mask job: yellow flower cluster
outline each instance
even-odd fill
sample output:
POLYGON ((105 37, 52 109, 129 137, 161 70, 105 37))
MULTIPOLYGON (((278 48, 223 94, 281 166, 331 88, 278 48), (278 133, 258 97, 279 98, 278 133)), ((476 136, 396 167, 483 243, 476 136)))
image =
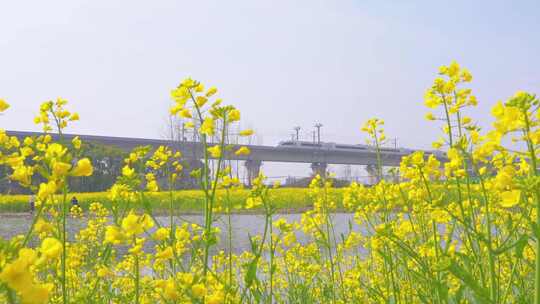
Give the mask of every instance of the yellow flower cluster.
POLYGON ((79 115, 76 113, 72 113, 66 110, 64 107, 67 103, 67 100, 58 97, 56 101, 49 101, 42 103, 40 107, 40 111, 39 115, 35 117, 34 122, 36 124, 42 124, 43 131, 47 133, 53 130, 53 128, 51 125, 51 121, 54 123, 59 133, 68 126, 68 122, 75 121, 79 120, 79 115))
POLYGON ((35 250, 27 248, 23 248, 19 250, 17 259, 7 264, 3 265, 3 269, 0 273, 0 281, 4 282, 7 286, 17 292, 20 296, 23 303, 47 303, 50 297, 50 294, 54 287, 53 283, 48 283, 36 282, 35 273, 31 270, 35 267, 39 267, 46 263, 48 259, 57 259, 62 248, 58 240, 51 238, 47 238, 42 243, 40 248, 41 256, 35 250))
MULTIPOLYGON (((84 147, 78 137, 70 143, 54 140, 51 123, 55 124, 59 137, 69 121, 77 120, 78 116, 67 111, 64 100, 43 103, 37 121, 45 126, 46 135, 20 140, 0 130, 0 165, 7 167, 9 179, 26 187, 36 194, 39 204, 28 232, 9 240, 0 240, 0 303, 400 303, 523 303, 540 300, 540 244, 538 236, 540 202, 538 168, 540 141, 540 103, 534 94, 520 92, 493 108, 493 129, 484 133, 464 112, 477 102, 470 89, 461 87, 473 80, 471 74, 456 63, 440 67, 440 75, 426 94, 425 103, 431 109, 426 118, 443 122, 443 138, 434 143, 436 147, 448 146, 445 155, 418 151, 404 157, 392 180, 384 180, 380 152, 385 140, 382 120, 372 118, 363 127, 375 149, 379 182, 369 187, 353 183, 336 196, 331 178, 317 175, 311 181, 308 191, 312 207, 294 221, 278 215, 275 192, 262 173, 256 177, 243 204, 233 203, 231 197, 245 187, 224 160, 230 153, 249 155, 249 147, 233 148, 226 143, 227 128, 240 119, 240 112, 232 106, 223 106, 221 100, 211 100, 217 91, 189 78, 170 93, 174 101, 171 113, 191 120, 192 127, 198 126, 205 149, 204 166, 191 172, 204 194, 198 198, 203 210, 201 221, 190 223, 178 219, 173 184, 183 171, 182 155, 167 147, 140 147, 131 152, 124 162, 121 174, 109 193, 111 207, 95 202, 86 210, 77 206, 68 209, 69 180, 74 177, 92 175, 92 160, 77 157, 84 147), (246 249, 239 252, 233 237, 234 209, 261 209, 263 234, 251 235, 246 249), (161 189, 168 189, 170 201, 166 222, 154 214, 151 199, 161 189), (71 235, 67 227, 79 220, 85 224, 71 235), (66 221, 69 212, 74 219, 66 221)), ((9 107, 5 101, 0 100, 0 113, 9 107)), ((253 130, 243 130, 240 135, 252 136, 253 130)))

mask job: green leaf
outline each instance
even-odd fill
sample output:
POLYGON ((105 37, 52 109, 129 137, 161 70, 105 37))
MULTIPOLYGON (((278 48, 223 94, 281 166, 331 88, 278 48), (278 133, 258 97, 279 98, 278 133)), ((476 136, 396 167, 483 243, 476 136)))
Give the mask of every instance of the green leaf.
POLYGON ((476 298, 482 303, 493 303, 489 297, 489 292, 485 288, 478 284, 478 282, 473 278, 475 277, 458 264, 453 261, 452 262, 448 269, 451 273, 463 282, 473 293, 476 298))

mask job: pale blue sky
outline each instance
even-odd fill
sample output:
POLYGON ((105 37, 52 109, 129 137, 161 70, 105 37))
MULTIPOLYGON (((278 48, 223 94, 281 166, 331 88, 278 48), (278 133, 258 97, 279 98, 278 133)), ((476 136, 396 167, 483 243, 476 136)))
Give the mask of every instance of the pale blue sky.
POLYGON ((272 144, 289 137, 293 126, 298 125, 310 132, 315 121, 323 122, 323 140, 353 143, 364 142, 359 126, 370 117, 385 118, 388 137, 398 137, 400 145, 427 148, 440 132, 424 119, 423 93, 436 75, 437 67, 454 59, 470 69, 474 76, 473 88, 481 104, 472 114, 487 126, 490 107, 499 99, 505 99, 519 89, 540 93, 540 1, 204 1, 1 1, 0 7, 0 96, 12 104, 10 111, 1 118, 1 127, 8 129, 37 130, 31 121, 40 102, 60 96, 70 100, 70 107, 80 112, 82 120, 69 131, 88 134, 147 137, 160 137, 170 100, 169 92, 182 78, 189 76, 219 88, 225 100, 236 105, 242 112, 245 125, 254 126, 261 136, 263 144, 272 144))

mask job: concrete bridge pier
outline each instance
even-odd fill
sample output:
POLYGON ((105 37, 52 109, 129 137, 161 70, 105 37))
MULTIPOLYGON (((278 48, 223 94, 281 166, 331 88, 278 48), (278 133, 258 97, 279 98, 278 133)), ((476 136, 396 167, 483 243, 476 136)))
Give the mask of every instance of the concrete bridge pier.
POLYGON ((246 160, 244 163, 245 168, 246 166, 248 177, 248 186, 252 187, 252 180, 259 176, 262 163, 262 161, 258 160, 246 160))
POLYGON ((313 176, 319 175, 322 177, 326 177, 327 169, 327 163, 323 163, 315 162, 311 164, 311 168, 313 173, 313 176))
POLYGON ((368 182, 370 185, 374 185, 378 183, 380 180, 379 171, 378 173, 377 166, 375 165, 366 165, 365 168, 368 174, 368 182))

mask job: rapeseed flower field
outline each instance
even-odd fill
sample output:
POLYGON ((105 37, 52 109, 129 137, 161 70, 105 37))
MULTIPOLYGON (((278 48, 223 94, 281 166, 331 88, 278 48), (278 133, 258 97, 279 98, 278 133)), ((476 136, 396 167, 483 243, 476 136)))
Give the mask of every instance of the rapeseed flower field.
MULTIPOLYGON (((281 212, 298 212, 311 207, 312 203, 310 199, 308 189, 302 188, 275 188, 272 194, 272 200, 277 209, 281 212)), ((180 190, 172 192, 174 211, 182 214, 191 213, 200 213, 203 209, 205 197, 203 191, 199 190, 180 190)), ((21 213, 29 211, 29 205, 30 195, 2 195, 0 198, 0 213, 21 213)), ((218 199, 223 199, 224 195, 228 195, 235 212, 257 213, 263 210, 260 208, 245 210, 244 204, 250 193, 250 189, 240 188, 228 192, 223 189, 219 189, 215 192, 218 199)), ((70 193, 68 199, 76 197, 80 206, 84 211, 88 211, 93 202, 99 202, 108 209, 113 203, 108 192, 93 192, 89 193, 70 193)), ((162 214, 167 214, 171 198, 170 193, 161 191, 157 192, 150 192, 146 191, 145 196, 149 201, 152 206, 153 211, 162 214)), ((332 195, 336 195, 336 200, 339 202, 343 192, 343 189, 332 189, 332 195)), ((115 205, 127 203, 128 202, 114 202, 115 205)), ((56 199, 60 199, 61 195, 56 193, 56 199)))
MULTIPOLYGON (((121 176, 107 194, 107 203, 98 197, 84 210, 70 208, 67 181, 71 176, 90 176, 93 170, 90 160, 78 157, 81 147, 80 140, 53 142, 49 135, 19 140, 0 132, 0 164, 10 168, 10 179, 34 191, 37 197, 34 219, 26 234, 0 241, 0 303, 389 303, 540 303, 540 182, 537 159, 540 142, 539 100, 532 94, 520 92, 493 107, 493 129, 483 131, 467 114, 468 108, 476 106, 477 100, 467 85, 472 79, 472 74, 454 62, 440 68, 439 75, 425 94, 425 105, 431 109, 426 118, 433 121, 433 128, 443 128, 443 135, 433 146, 446 150, 448 161, 443 162, 432 155, 416 152, 404 157, 399 168, 400 182, 381 181, 373 187, 352 184, 336 197, 330 179, 317 175, 312 181, 307 195, 312 206, 297 223, 276 218, 278 188, 267 186, 263 175, 257 176, 250 190, 237 190, 243 187, 223 161, 224 151, 231 149, 224 141, 228 126, 241 119, 240 111, 216 98, 217 91, 189 78, 172 91, 173 105, 170 113, 197 121, 205 149, 205 166, 191 174, 199 179, 202 189, 197 199, 204 219, 202 224, 175 224, 174 192, 159 188, 156 175, 164 173, 171 185, 182 171, 180 154, 165 147, 153 151, 146 147, 137 148, 127 157, 121 176), (231 238, 222 239, 214 221, 218 212, 230 220, 231 211, 240 208, 260 208, 264 217, 264 233, 250 236, 250 250, 235 255, 231 238), (337 234, 334 228, 333 212, 342 207, 354 214, 354 224, 366 228, 337 234), (155 220, 151 196, 159 191, 171 220, 166 226, 155 220), (83 214, 88 218, 87 225, 72 238, 67 235, 66 218, 83 214), (217 134, 221 139, 219 144, 208 144, 206 138, 217 134), (219 157, 216 170, 210 170, 209 157, 219 157), (241 200, 233 199, 235 191, 245 191, 241 200), (309 236, 307 242, 298 242, 299 233, 309 236), (219 242, 229 250, 212 251, 219 242), (145 249, 144 244, 151 241, 156 244, 152 250, 145 249), (45 181, 33 183, 38 176, 45 181)), ((62 133, 67 126, 80 118, 68 110, 64 99, 42 103, 36 121, 44 131, 62 133)), ((374 151, 378 152, 385 140, 384 121, 372 118, 362 128, 372 139, 374 151)), ((7 101, 0 101, 0 112, 9 110, 7 101)), ((250 150, 242 148, 233 153, 247 154, 250 150)), ((249 135, 253 130, 244 130, 242 134, 249 135)), ((377 169, 382 173, 381 161, 377 169)))

